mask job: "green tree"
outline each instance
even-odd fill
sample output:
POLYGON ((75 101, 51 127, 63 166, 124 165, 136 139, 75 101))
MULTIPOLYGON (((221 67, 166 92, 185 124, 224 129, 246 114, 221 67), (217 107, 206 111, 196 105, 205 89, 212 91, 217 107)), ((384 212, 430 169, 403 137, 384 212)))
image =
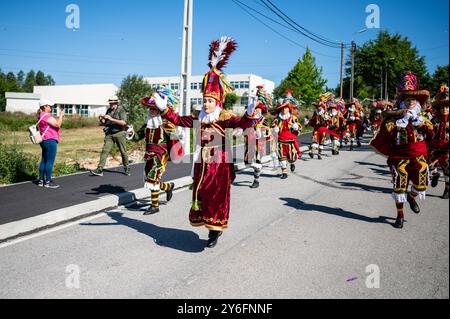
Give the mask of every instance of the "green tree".
POLYGON ((119 89, 118 96, 121 101, 121 105, 122 105, 128 114, 128 123, 133 125, 135 129, 139 129, 143 124, 147 115, 147 108, 141 105, 140 100, 143 96, 151 94, 152 90, 151 85, 145 81, 142 76, 134 75, 129 75, 123 80, 119 89))
POLYGON ((17 80, 20 86, 23 87, 25 78, 25 73, 21 70, 20 70, 17 75, 17 80))
POLYGON ((322 76, 323 68, 316 65, 316 61, 308 47, 306 52, 303 56, 289 73, 285 79, 281 83, 274 91, 275 96, 280 97, 284 96, 286 90, 289 89, 293 91, 293 96, 297 98, 297 97, 301 96, 302 100, 309 102, 314 101, 322 93, 327 81, 322 76))
POLYGON ((33 89, 36 84, 36 73, 32 70, 27 73, 23 87, 23 90, 26 92, 32 93, 33 91, 33 89))
POLYGON ((10 72, 5 75, 0 69, 0 112, 1 112, 5 111, 6 107, 6 102, 5 93, 8 92, 20 92, 23 90, 22 89, 18 82, 14 73, 10 72))
POLYGON ((233 109, 233 105, 237 102, 239 98, 238 97, 235 93, 230 93, 226 95, 224 104, 223 105, 224 109, 228 110, 232 110, 233 109))
POLYGON ((448 86, 449 82, 449 65, 445 65, 447 66, 437 66, 437 67, 434 74, 433 73, 431 88, 430 86, 431 93, 432 95, 439 90, 440 86, 440 85, 446 83, 448 86))
MULTIPOLYGON (((362 47, 358 47, 355 52, 355 93, 359 90, 364 91, 370 96, 380 97, 381 91, 381 82, 384 86, 386 71, 388 76, 388 91, 391 98, 395 96, 396 91, 402 75, 408 71, 410 71, 417 75, 420 84, 422 88, 428 88, 431 84, 431 79, 426 66, 425 57, 419 55, 418 51, 407 37, 403 37, 398 34, 391 34, 386 31, 381 31, 378 35, 377 39, 366 42, 362 47), (356 83, 358 77, 362 77, 360 83, 356 83)), ((346 72, 349 77, 351 72, 350 66, 350 62, 348 62, 346 72)), ((348 97, 348 91, 344 90, 345 96, 348 97)))

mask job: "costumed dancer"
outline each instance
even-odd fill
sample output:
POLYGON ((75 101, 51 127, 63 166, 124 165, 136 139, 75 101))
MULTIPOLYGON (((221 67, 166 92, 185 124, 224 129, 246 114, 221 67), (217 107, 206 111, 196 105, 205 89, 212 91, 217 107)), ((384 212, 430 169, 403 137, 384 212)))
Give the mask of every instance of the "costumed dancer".
MULTIPOLYGON (((140 100, 142 105, 148 107, 148 114, 146 122, 139 131, 137 135, 139 139, 145 138, 146 145, 144 175, 144 187, 151 192, 151 205, 143 215, 151 215, 159 212, 159 196, 161 191, 166 192, 166 199, 168 203, 173 195, 174 183, 162 183, 161 179, 166 169, 167 164, 172 156, 181 156, 182 148, 174 124, 166 120, 162 120, 161 113, 152 97, 145 97, 140 100)), ((168 107, 173 109, 178 101, 173 92, 165 88, 160 88, 156 93, 162 96, 166 96, 168 100, 168 107)))
POLYGON ((433 103, 433 107, 435 110, 435 119, 434 136, 431 143, 430 158, 430 171, 432 172, 431 185, 433 187, 437 187, 440 176, 438 170, 439 166, 443 171, 445 179, 445 189, 442 198, 447 200, 449 197, 449 89, 445 84, 441 86, 440 90, 437 94, 433 103))
POLYGON ((360 141, 358 135, 358 127, 361 125, 362 121, 360 111, 358 111, 356 105, 356 101, 354 101, 347 104, 346 105, 346 110, 347 108, 346 115, 347 134, 346 138, 350 143, 350 151, 354 151, 354 145, 355 141, 357 141, 357 145, 361 146, 360 141))
POLYGON ((271 133, 270 126, 266 117, 265 116, 271 107, 271 99, 270 95, 266 94, 263 86, 257 86, 256 99, 257 97, 256 108, 254 114, 254 118, 255 118, 253 127, 247 130, 245 136, 245 164, 253 166, 254 172, 254 181, 250 188, 259 188, 259 180, 262 169, 262 158, 265 153, 266 145, 267 141, 271 141, 271 133))
POLYGON ((330 136, 332 144, 332 155, 339 155, 339 151, 341 144, 341 140, 344 133, 345 135, 345 119, 341 111, 340 112, 340 107, 339 103, 330 103, 328 107, 329 107, 329 111, 330 119, 328 130, 330 131, 330 136))
POLYGON ((230 192, 231 184, 235 178, 233 159, 229 150, 224 146, 228 144, 225 137, 229 135, 226 129, 233 129, 240 128, 244 130, 252 126, 253 122, 253 114, 256 104, 255 98, 251 98, 246 114, 242 117, 237 117, 222 108, 226 94, 232 91, 232 87, 227 83, 221 70, 227 63, 230 56, 236 49, 236 43, 232 38, 223 37, 219 40, 213 41, 210 46, 209 63, 210 71, 205 74, 202 87, 204 101, 202 109, 197 119, 193 115, 185 116, 180 116, 167 107, 167 100, 154 93, 153 97, 158 107, 163 112, 161 116, 178 126, 192 128, 199 124, 200 149, 194 156, 195 161, 193 181, 194 179, 192 205, 190 210, 189 221, 193 227, 205 226, 209 231, 209 239, 207 243, 207 248, 213 248, 217 243, 219 237, 228 226, 230 207, 230 192))
POLYGON ((272 114, 276 114, 276 118, 272 121, 271 126, 272 129, 277 141, 277 154, 282 170, 281 180, 288 178, 287 169, 288 171, 288 161, 290 164, 290 168, 293 173, 295 170, 295 163, 302 155, 297 139, 302 130, 302 126, 298 121, 297 117, 293 114, 296 109, 297 105, 292 96, 292 91, 288 90, 286 93, 286 98, 278 103, 276 107, 272 110, 272 114))
POLYGON ((370 126, 372 131, 375 132, 380 128, 382 121, 382 113, 387 110, 386 109, 386 103, 384 100, 380 100, 376 102, 375 102, 372 111, 371 109, 371 114, 370 118, 371 126, 370 126))
POLYGON ((427 136, 432 136, 433 130, 432 122, 421 116, 421 103, 425 103, 429 97, 429 92, 425 90, 420 90, 418 82, 415 75, 410 72, 404 75, 400 88, 399 103, 400 111, 388 111, 383 114, 385 118, 379 130, 369 144, 382 154, 388 157, 388 164, 390 168, 393 179, 394 190, 392 196, 394 198, 397 210, 397 217, 394 227, 399 228, 403 228, 404 222, 404 203, 408 202, 413 212, 417 214, 421 212, 415 198, 425 199, 429 180, 428 172, 427 153, 427 144, 425 140, 427 136), (409 181, 413 184, 410 191, 408 192, 409 181))
POLYGON ((324 101, 320 101, 320 102, 312 104, 316 107, 314 114, 310 120, 305 117, 305 123, 313 128, 312 138, 313 140, 309 150, 309 156, 313 159, 316 152, 319 160, 321 160, 324 148, 328 126, 330 122, 330 118, 327 112, 327 106, 324 101))

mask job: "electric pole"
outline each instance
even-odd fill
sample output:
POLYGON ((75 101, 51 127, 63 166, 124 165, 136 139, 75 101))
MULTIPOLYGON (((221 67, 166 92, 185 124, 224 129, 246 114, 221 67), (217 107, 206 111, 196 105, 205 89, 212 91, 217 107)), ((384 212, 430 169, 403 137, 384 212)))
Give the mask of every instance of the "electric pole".
POLYGON ((351 74, 350 93, 350 101, 353 101, 354 95, 354 71, 355 59, 356 43, 353 41, 352 40, 351 47, 351 74))
POLYGON ((341 61, 340 78, 340 97, 343 98, 343 94, 344 76, 344 43, 341 43, 341 61))
MULTIPOLYGON (((184 3, 183 29, 182 42, 182 55, 181 68, 180 97, 181 115, 191 115, 190 93, 189 95, 190 87, 190 82, 192 66, 192 31, 193 9, 193 0, 185 0, 184 3)), ((185 140, 185 154, 191 153, 190 144, 190 129, 186 128, 184 136, 185 140)))

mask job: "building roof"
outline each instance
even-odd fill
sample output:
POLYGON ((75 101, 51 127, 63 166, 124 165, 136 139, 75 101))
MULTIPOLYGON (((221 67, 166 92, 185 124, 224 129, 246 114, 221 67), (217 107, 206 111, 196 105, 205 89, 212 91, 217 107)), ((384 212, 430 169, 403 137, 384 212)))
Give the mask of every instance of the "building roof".
POLYGON ((108 105, 108 99, 112 96, 117 94, 118 88, 115 84, 89 84, 85 85, 67 85, 45 86, 34 86, 34 94, 40 94, 43 99, 49 99, 58 104, 88 105, 108 105))

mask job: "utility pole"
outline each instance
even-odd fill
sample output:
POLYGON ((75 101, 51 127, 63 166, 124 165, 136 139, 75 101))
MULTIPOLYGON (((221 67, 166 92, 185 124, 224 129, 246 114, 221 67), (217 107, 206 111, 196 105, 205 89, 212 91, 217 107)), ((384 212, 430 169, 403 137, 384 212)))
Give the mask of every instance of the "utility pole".
POLYGON ((383 71, 381 71, 380 78, 380 99, 383 99, 383 71))
POLYGON ((351 74, 350 93, 350 101, 353 101, 354 95, 354 73, 355 57, 356 45, 355 41, 352 41, 351 46, 351 74))
MULTIPOLYGON (((193 0, 185 0, 184 3, 183 29, 182 44, 181 78, 180 87, 180 97, 181 115, 191 115, 190 94, 189 95, 190 88, 190 82, 192 66, 192 31, 193 9, 193 0)), ((190 153, 190 129, 186 128, 184 136, 185 140, 185 154, 190 153)))
POLYGON ((343 98, 343 94, 344 76, 344 43, 341 43, 341 61, 340 78, 340 97, 343 98))
POLYGON ((388 82, 387 84, 388 80, 388 67, 386 62, 385 75, 385 98, 388 102, 388 82))

